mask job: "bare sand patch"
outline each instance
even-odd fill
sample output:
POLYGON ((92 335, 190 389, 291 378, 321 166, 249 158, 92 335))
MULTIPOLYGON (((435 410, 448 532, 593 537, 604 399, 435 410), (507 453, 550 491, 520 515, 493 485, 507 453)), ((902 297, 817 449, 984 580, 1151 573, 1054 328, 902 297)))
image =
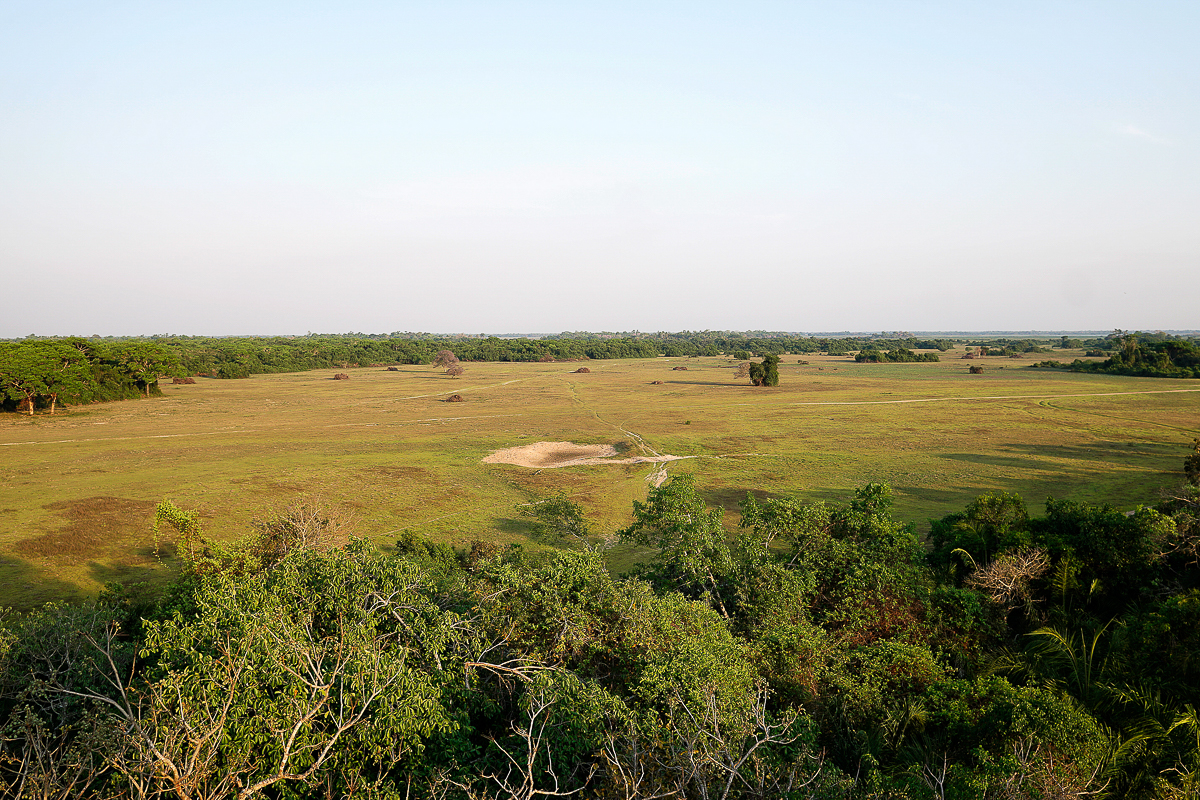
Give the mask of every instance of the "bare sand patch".
POLYGON ((668 455, 640 456, 617 458, 620 454, 616 447, 610 444, 594 445, 582 445, 569 442, 540 442, 529 445, 514 447, 495 451, 483 459, 481 463, 501 463, 539 469, 586 465, 651 463, 678 460, 685 457, 668 455))

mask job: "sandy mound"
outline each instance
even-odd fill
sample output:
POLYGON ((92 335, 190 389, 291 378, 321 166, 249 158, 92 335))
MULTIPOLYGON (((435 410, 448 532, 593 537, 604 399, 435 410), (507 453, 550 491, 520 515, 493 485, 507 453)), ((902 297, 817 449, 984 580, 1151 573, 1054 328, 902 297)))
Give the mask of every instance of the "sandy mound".
POLYGON ((494 452, 483 459, 483 463, 501 463, 539 469, 584 465, 615 464, 632 464, 671 461, 682 458, 674 455, 640 456, 620 459, 614 457, 620 454, 613 445, 581 445, 569 442, 539 442, 531 445, 508 448, 494 452))

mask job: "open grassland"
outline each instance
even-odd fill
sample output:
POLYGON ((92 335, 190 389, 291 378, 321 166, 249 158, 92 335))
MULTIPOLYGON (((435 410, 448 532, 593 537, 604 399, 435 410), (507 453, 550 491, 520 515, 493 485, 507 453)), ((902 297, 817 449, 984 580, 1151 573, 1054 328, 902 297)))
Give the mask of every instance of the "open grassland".
MULTIPOLYGON (((1180 481, 1182 460, 1200 424, 1200 388, 1195 381, 1078 374, 1025 367, 1032 359, 959 360, 952 351, 940 363, 857 364, 845 357, 784 357, 779 388, 755 388, 733 378, 733 362, 725 358, 589 361, 590 374, 574 374, 577 363, 472 363, 458 380, 425 366, 347 369, 351 380, 335 381, 328 370, 164 386, 164 397, 71 409, 62 415, 0 418, 0 605, 20 606, 92 593, 107 580, 153 580, 165 573, 150 532, 154 503, 165 498, 202 513, 207 533, 218 538, 240 538, 259 519, 303 496, 352 512, 358 533, 389 544, 404 529, 464 545, 474 538, 524 543, 527 529, 517 506, 564 491, 582 505, 600 532, 624 526, 655 469, 694 472, 709 501, 732 511, 749 490, 814 499, 844 499, 863 482, 888 481, 896 490, 898 515, 919 524, 959 509, 983 491, 1020 492, 1037 512, 1047 496, 1129 507, 1180 481), (625 456, 649 451, 690 457, 662 464, 609 464, 538 470, 480 461, 491 451, 541 441, 628 445, 625 456), (984 364, 984 375, 968 375, 967 364, 984 364), (452 392, 463 395, 463 403, 444 402, 452 392)), ((617 548, 613 563, 626 564, 637 554, 617 548)))

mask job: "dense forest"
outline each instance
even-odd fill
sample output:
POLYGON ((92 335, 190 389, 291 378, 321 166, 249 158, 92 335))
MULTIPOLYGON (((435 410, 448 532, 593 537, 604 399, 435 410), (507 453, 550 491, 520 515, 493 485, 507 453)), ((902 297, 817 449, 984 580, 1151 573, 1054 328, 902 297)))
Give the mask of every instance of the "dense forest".
MULTIPOLYGON (((302 504, 260 523, 245 541, 231 547, 206 540, 197 515, 163 502, 157 511, 158 548, 177 575, 167 587, 113 586, 93 602, 8 615, 0 632, 0 779, 10 797, 253 798, 943 798, 1196 797, 1200 762, 1200 493, 1192 482, 1133 513, 1051 499, 1038 517, 1015 494, 991 493, 933 524, 928 545, 892 516, 887 485, 865 485, 844 503, 805 503, 763 494, 747 496, 732 536, 690 475, 677 475, 633 505, 631 523, 618 537, 649 549, 654 559, 630 575, 616 576, 603 566, 607 538, 594 534, 579 506, 563 495, 524 508, 532 538, 550 547, 527 550, 479 541, 461 550, 408 533, 392 548, 344 536, 335 513, 302 504)), ((1186 473, 1200 480, 1200 442, 1186 473)))

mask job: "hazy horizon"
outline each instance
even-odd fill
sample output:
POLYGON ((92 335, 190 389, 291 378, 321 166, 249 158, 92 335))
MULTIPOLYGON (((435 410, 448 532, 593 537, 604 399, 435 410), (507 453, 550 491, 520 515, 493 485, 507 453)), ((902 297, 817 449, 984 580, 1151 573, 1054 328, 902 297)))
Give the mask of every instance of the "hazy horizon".
MULTIPOLYGON (((1057 337, 1062 336, 1099 338, 1112 334, 1116 329, 1092 330, 1004 330, 912 331, 849 330, 831 331, 788 331, 705 329, 685 329, 678 331, 656 329, 642 330, 625 330, 496 332, 469 333, 464 331, 370 331, 278 332, 262 334, 236 333, 199 334, 181 332, 155 333, 122 333, 105 335, 73 333, 40 335, 30 334, 23 337, 0 337, 4 341, 21 341, 29 338, 48 339, 77 337, 86 338, 96 337, 122 339, 162 338, 166 337, 199 338, 301 338, 309 336, 368 336, 372 337, 387 336, 420 336, 458 338, 494 337, 503 339, 557 337, 575 334, 593 336, 647 336, 704 333, 740 335, 785 336, 820 338, 863 338, 870 337, 895 338, 897 334, 906 333, 916 338, 962 337, 1057 337)), ((1154 333, 1185 337, 1200 335, 1200 329, 1171 329, 1149 328, 1143 331, 1123 331, 1127 333, 1154 333)))
POLYGON ((1185 2, 841 3, 617 2, 594 6, 529 2, 88 3, 7 2, 0 39, 0 255, 6 286, 0 337, 178 331, 191 335, 276 335, 279 331, 750 330, 1195 330, 1200 289, 1200 60, 1194 42, 1200 5, 1185 2))

